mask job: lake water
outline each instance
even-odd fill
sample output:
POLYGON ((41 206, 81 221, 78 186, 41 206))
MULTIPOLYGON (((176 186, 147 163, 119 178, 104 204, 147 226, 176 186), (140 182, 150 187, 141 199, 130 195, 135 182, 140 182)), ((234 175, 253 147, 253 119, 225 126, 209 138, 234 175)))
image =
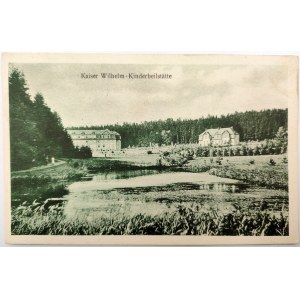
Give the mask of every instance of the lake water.
POLYGON ((129 215, 143 214, 152 215, 156 215, 175 210, 178 204, 183 203, 198 205, 202 211, 207 211, 212 209, 226 213, 229 212, 246 203, 251 204, 254 208, 259 206, 262 200, 266 201, 270 207, 278 206, 288 203, 288 196, 286 191, 280 191, 270 190, 262 188, 252 187, 232 179, 222 178, 204 173, 177 172, 150 170, 121 171, 91 174, 83 180, 73 183, 68 186, 69 194, 63 197, 66 199, 65 212, 66 217, 82 217, 93 218, 102 216, 129 215))

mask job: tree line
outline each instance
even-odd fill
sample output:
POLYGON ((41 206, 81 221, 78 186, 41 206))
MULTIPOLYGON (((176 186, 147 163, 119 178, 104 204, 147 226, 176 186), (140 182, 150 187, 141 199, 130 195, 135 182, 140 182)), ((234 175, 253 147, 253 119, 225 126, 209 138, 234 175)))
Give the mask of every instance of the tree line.
POLYGON ((287 123, 288 113, 287 109, 266 109, 268 110, 256 111, 236 112, 231 114, 216 116, 209 116, 196 119, 179 119, 175 120, 171 118, 166 120, 150 121, 146 121, 142 123, 135 123, 111 124, 99 126, 74 127, 71 129, 103 129, 107 128, 110 130, 116 131, 122 136, 122 148, 134 146, 149 146, 150 144, 167 145, 172 143, 176 144, 197 143, 199 135, 207 129, 214 128, 233 127, 240 135, 240 141, 260 141, 274 138, 279 128, 287 128, 287 123))
POLYGON ((82 157, 91 156, 90 149, 81 149, 75 148, 71 139, 63 125, 61 119, 57 113, 52 111, 46 104, 41 93, 37 93, 33 99, 31 99, 24 74, 14 67, 10 72, 9 79, 9 101, 10 133, 11 171, 19 170, 41 165, 51 161, 51 157, 66 157, 82 157))

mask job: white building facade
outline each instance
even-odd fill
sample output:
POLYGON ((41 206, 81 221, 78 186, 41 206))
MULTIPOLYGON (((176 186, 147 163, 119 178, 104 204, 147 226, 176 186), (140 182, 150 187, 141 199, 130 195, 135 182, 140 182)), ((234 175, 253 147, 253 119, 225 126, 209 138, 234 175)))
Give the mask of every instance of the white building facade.
POLYGON ((198 142, 199 146, 204 146, 202 147, 209 146, 235 146, 239 144, 239 134, 232 128, 234 127, 230 127, 228 128, 224 128, 210 129, 206 130, 202 133, 199 136, 199 140, 198 142))
POLYGON ((91 148, 93 157, 108 157, 116 155, 121 149, 121 138, 120 134, 114 131, 111 131, 107 129, 101 130, 90 130, 83 129, 85 130, 75 129, 67 129, 68 133, 72 140, 75 147, 87 146, 91 148))

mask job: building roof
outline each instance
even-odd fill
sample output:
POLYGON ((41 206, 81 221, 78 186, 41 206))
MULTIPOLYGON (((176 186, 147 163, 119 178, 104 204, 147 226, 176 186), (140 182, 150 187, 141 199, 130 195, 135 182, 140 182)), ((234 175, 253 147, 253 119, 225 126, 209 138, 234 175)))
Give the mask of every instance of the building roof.
POLYGON ((238 133, 232 128, 234 127, 227 127, 229 128, 225 128, 209 129, 205 130, 204 132, 199 135, 199 140, 202 140, 204 134, 208 133, 211 137, 212 138, 216 140, 221 138, 224 132, 228 131, 230 135, 238 135, 238 133))
POLYGON ((117 135, 121 135, 118 132, 109 130, 109 129, 98 130, 88 129, 67 129, 67 131, 70 135, 74 134, 78 135, 79 134, 102 134, 117 135))

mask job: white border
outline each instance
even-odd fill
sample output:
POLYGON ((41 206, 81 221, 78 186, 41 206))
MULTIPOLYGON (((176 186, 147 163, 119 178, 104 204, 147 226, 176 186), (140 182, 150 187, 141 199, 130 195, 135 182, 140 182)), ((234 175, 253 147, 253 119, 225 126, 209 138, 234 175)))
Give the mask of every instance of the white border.
POLYGON ((298 108, 298 57, 292 56, 256 56, 234 55, 148 55, 137 54, 135 55, 93 54, 28 54, 24 53, 15 54, 3 54, 3 71, 4 111, 4 119, 8 121, 8 63, 70 63, 141 64, 196 64, 200 65, 207 64, 211 64, 226 65, 230 64, 239 65, 251 64, 256 65, 287 65, 289 69, 288 82, 288 99, 289 145, 288 149, 289 165, 289 226, 290 224, 289 236, 283 237, 253 237, 241 236, 237 237, 193 236, 32 236, 18 236, 10 234, 10 182, 9 133, 8 122, 5 122, 5 175, 6 209, 5 207, 6 235, 6 241, 15 244, 85 244, 95 245, 97 244, 104 245, 220 245, 235 244, 239 245, 248 244, 294 244, 299 242, 298 205, 297 169, 293 167, 298 164, 297 140, 298 136, 297 132, 298 108))

